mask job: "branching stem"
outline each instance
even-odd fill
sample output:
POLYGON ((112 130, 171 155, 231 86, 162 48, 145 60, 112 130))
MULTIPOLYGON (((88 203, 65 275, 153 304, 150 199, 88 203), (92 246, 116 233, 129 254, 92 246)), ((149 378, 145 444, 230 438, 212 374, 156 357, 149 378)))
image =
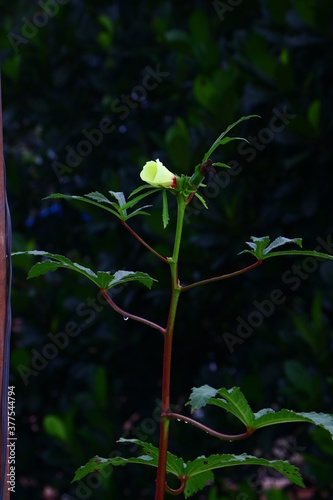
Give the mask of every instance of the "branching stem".
POLYGON ((176 419, 179 421, 183 421, 192 425, 217 438, 222 440, 229 441, 235 441, 245 439, 249 437, 253 434, 254 430, 255 429, 247 428, 247 432, 240 434, 235 435, 231 435, 220 433, 202 424, 191 418, 189 418, 180 414, 175 413, 166 411, 164 416, 169 419, 176 419))
POLYGON ((107 293, 106 289, 101 289, 101 293, 102 295, 111 307, 125 318, 129 318, 134 320, 145 324, 159 331, 164 335, 166 331, 166 329, 146 319, 132 314, 125 311, 116 305, 107 293))
POLYGON ((122 225, 141 243, 150 251, 155 254, 158 258, 162 260, 163 262, 168 263, 168 259, 163 256, 156 251, 138 235, 124 220, 121 220, 122 225))
POLYGON ((234 277, 245 273, 259 266, 262 262, 262 260, 259 260, 253 264, 242 269, 231 273, 203 280, 190 284, 191 285, 182 286, 181 291, 183 292, 200 285, 211 283, 234 277))

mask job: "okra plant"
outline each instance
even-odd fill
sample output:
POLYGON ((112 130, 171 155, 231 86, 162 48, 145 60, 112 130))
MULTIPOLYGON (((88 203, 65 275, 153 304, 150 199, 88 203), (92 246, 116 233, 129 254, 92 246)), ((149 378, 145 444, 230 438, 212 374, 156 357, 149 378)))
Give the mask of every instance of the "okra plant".
POLYGON ((298 469, 287 461, 279 460, 268 460, 245 454, 237 455, 223 453, 223 444, 221 444, 221 453, 208 456, 202 455, 187 462, 168 451, 169 428, 171 420, 184 421, 222 441, 237 441, 249 438, 255 432, 266 426, 294 422, 306 422, 325 428, 333 438, 333 415, 319 413, 299 413, 286 408, 278 411, 265 408, 254 414, 240 388, 214 388, 206 385, 192 389, 188 403, 193 413, 208 404, 230 413, 239 420, 244 432, 236 435, 229 435, 210 428, 194 419, 171 411, 170 394, 170 377, 174 330, 179 299, 193 288, 228 279, 247 272, 263 264, 265 260, 285 255, 306 256, 333 260, 332 256, 321 252, 302 250, 302 238, 296 237, 291 239, 281 236, 270 242, 269 236, 252 237, 243 251, 251 255, 253 263, 242 269, 182 286, 178 265, 185 212, 193 197, 197 197, 204 206, 208 208, 200 190, 216 173, 216 168, 229 168, 227 164, 212 161, 211 157, 217 148, 233 140, 246 140, 241 138, 227 135, 238 123, 258 115, 249 115, 241 118, 226 129, 216 140, 195 168, 192 176, 176 175, 171 172, 157 159, 147 162, 139 175, 144 184, 133 191, 126 200, 124 193, 111 191, 105 194, 94 192, 81 196, 58 194, 50 195, 49 199, 70 199, 92 204, 108 212, 110 216, 117 217, 122 225, 149 251, 164 265, 169 266, 171 277, 171 296, 168 316, 163 324, 155 324, 147 318, 137 316, 118 307, 112 296, 112 287, 135 280, 150 289, 156 280, 144 272, 119 270, 113 274, 103 271, 94 271, 61 255, 41 251, 19 252, 40 256, 44 259, 31 268, 28 278, 37 277, 48 272, 63 268, 82 274, 99 288, 103 297, 114 311, 122 316, 144 324, 164 337, 159 448, 138 439, 119 439, 122 444, 134 443, 141 450, 141 456, 104 458, 96 456, 76 471, 73 481, 78 481, 90 473, 112 466, 135 464, 155 467, 157 471, 155 493, 155 500, 164 500, 166 492, 172 495, 184 495, 187 499, 214 480, 213 470, 238 465, 253 465, 270 467, 287 477, 291 483, 304 487, 303 482, 298 469), (169 221, 168 196, 175 196, 177 201, 177 219, 172 253, 163 256, 155 250, 135 232, 128 223, 133 216, 146 216, 151 205, 137 206, 145 199, 158 192, 162 195, 163 204, 162 217, 163 225, 166 230, 169 221), (176 476, 179 482, 178 489, 169 487, 167 475, 176 476), (290 245, 296 245, 298 249, 290 249, 290 245), (288 245, 287 250, 280 248, 288 245))

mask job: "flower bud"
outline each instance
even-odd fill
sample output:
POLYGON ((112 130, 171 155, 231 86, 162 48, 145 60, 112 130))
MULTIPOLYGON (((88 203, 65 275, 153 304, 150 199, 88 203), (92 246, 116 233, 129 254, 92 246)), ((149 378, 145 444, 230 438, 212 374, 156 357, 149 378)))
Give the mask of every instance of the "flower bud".
POLYGON ((145 182, 153 186, 159 187, 170 188, 177 188, 177 183, 176 176, 165 167, 159 159, 156 159, 156 161, 148 161, 144 166, 140 174, 141 179, 145 182))

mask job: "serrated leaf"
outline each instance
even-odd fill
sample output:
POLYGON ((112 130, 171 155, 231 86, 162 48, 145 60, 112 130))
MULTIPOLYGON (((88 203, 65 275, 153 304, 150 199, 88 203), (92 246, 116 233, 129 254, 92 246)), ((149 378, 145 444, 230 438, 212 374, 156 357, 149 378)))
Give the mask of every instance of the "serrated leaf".
POLYGON ((184 490, 184 494, 185 498, 188 498, 199 491, 200 491, 206 486, 208 481, 213 482, 214 482, 214 475, 212 471, 206 471, 199 474, 191 477, 187 480, 186 485, 184 490))
POLYGON ((34 250, 32 251, 20 252, 16 252, 11 255, 13 256, 23 254, 29 255, 42 256, 48 258, 45 261, 38 263, 31 268, 28 275, 28 279, 34 278, 46 273, 50 271, 54 271, 59 268, 64 268, 73 270, 82 274, 92 281, 96 283, 97 276, 92 270, 77 263, 74 263, 69 259, 59 254, 53 254, 48 252, 42 251, 34 250))
MULTIPOLYGON (((124 466, 128 464, 142 464, 152 466, 158 468, 158 463, 159 449, 148 442, 144 442, 137 439, 130 439, 120 438, 118 442, 126 444, 134 444, 143 449, 143 454, 138 457, 132 457, 128 458, 120 457, 116 457, 109 459, 105 459, 97 456, 92 459, 86 464, 78 469, 75 474, 74 478, 72 482, 80 480, 88 474, 99 470, 110 465, 117 466, 124 466)), ((184 470, 184 465, 183 460, 168 452, 167 455, 167 463, 166 472, 178 477, 182 475, 184 470)))
POLYGON ((289 479, 289 481, 299 486, 304 487, 304 484, 297 468, 286 461, 278 460, 269 461, 269 460, 248 455, 244 453, 241 455, 235 455, 223 454, 219 455, 215 454, 208 457, 199 457, 193 461, 187 463, 186 474, 191 477, 206 471, 238 465, 258 465, 270 467, 279 472, 289 479))
POLYGON ((99 472, 105 468, 108 468, 110 464, 110 459, 106 459, 98 456, 97 455, 91 459, 90 460, 90 461, 83 466, 76 470, 74 477, 71 483, 78 481, 82 479, 90 473, 95 472, 99 472))
POLYGON ((206 384, 198 388, 193 387, 189 400, 186 404, 191 406, 191 413, 207 405, 209 399, 213 397, 217 394, 217 389, 215 389, 206 384))
POLYGON ((113 275, 107 272, 98 272, 99 284, 101 288, 105 288, 107 290, 111 288, 125 283, 134 281, 138 281, 150 289, 152 285, 155 280, 147 274, 142 272, 138 272, 128 271, 119 270, 113 275))
POLYGON ((32 250, 34 251, 16 252, 12 254, 13 256, 22 254, 40 256, 46 257, 48 259, 34 265, 31 269, 28 275, 28 279, 36 277, 61 268, 69 269, 80 273, 90 280, 100 288, 108 289, 130 281, 138 281, 146 286, 150 289, 154 280, 148 274, 141 272, 119 270, 114 274, 107 272, 99 271, 97 274, 90 269, 72 261, 62 255, 49 253, 44 251, 32 250))
MULTIPOLYGON (((122 219, 122 214, 117 212, 116 211, 101 203, 93 200, 89 198, 80 196, 72 195, 65 195, 60 193, 56 193, 42 199, 68 199, 76 201, 80 201, 94 205, 99 207, 111 213, 117 217, 117 218, 122 219)), ((112 202, 108 202, 111 203, 112 205, 112 202)))
POLYGON ((271 425, 295 422, 307 422, 323 428, 328 431, 333 439, 333 415, 323 413, 309 412, 301 413, 290 410, 284 409, 276 412, 272 409, 264 409, 254 414, 254 421, 253 428, 256 429, 262 428, 271 425))
POLYGON ((315 251, 301 250, 290 250, 292 251, 271 252, 265 256, 265 259, 273 257, 288 255, 296 255, 309 256, 321 259, 333 260, 333 256, 323 253, 315 251))
POLYGON ((140 215, 146 215, 150 216, 151 214, 143 210, 143 209, 152 207, 154 205, 146 205, 144 206, 139 208, 132 212, 130 213, 132 214, 127 215, 125 219, 126 221, 135 216, 140 215))
POLYGON ((160 191, 161 188, 154 188, 142 194, 127 202, 122 206, 122 210, 127 210, 125 209, 131 208, 135 205, 142 199, 155 193, 158 191, 160 191))
POLYGON ((234 387, 228 390, 224 388, 219 389, 217 394, 223 398, 215 397, 209 399, 208 403, 219 407, 224 409, 235 416, 247 427, 252 428, 254 421, 254 415, 245 397, 238 387, 234 387))
MULTIPOLYGON (((212 470, 238 465, 260 465, 272 468, 281 473, 293 483, 298 485, 304 487, 302 479, 297 468, 286 461, 276 460, 271 461, 261 458, 254 457, 246 454, 239 455, 217 454, 208 457, 202 456, 186 463, 182 459, 168 452, 167 457, 166 472, 175 476, 181 480, 184 476, 188 478, 185 493, 187 499, 205 486, 208 480, 213 480, 213 475, 212 470)), ((90 460, 86 465, 79 468, 76 472, 73 482, 81 479, 91 472, 96 472, 109 465, 118 466, 123 466, 129 464, 141 464, 158 467, 158 460, 159 450, 152 444, 135 439, 126 439, 122 438, 117 442, 134 444, 142 448, 144 453, 140 456, 127 458, 117 457, 106 459, 97 456, 90 460)))
POLYGON ((255 257, 259 260, 265 260, 265 259, 279 256, 292 255, 313 256, 311 257, 333 260, 333 256, 323 253, 315 251, 301 250, 287 250, 272 252, 271 250, 279 246, 284 245, 288 243, 292 243, 296 244, 302 248, 302 238, 295 238, 291 239, 283 237, 277 237, 270 245, 269 242, 270 240, 268 236, 262 237, 257 237, 251 236, 251 242, 245 242, 252 250, 245 249, 238 254, 249 253, 255 257))
POLYGON ((121 213, 125 216, 127 216, 127 212, 124 206, 126 203, 126 199, 124 193, 122 192, 109 191, 110 194, 117 199, 120 209, 121 213))
POLYGON ((224 137, 219 143, 219 145, 223 145, 235 140, 244 141, 248 143, 249 143, 247 139, 240 137, 224 137))
POLYGON ((263 260, 264 252, 265 248, 269 245, 270 240, 269 236, 259 237, 257 237, 251 236, 251 242, 246 242, 246 244, 253 250, 250 250, 246 249, 239 253, 239 255, 245 253, 250 253, 255 256, 258 260, 263 260))
POLYGON ((167 197, 167 193, 165 189, 163 189, 162 194, 163 205, 162 212, 162 218, 164 230, 166 228, 168 224, 170 219, 169 217, 168 202, 167 197))
POLYGON ((207 210, 208 208, 207 204, 204 198, 197 192, 196 191, 195 195, 200 201, 207 210))
POLYGON ((293 243, 297 244, 301 249, 302 247, 302 238, 295 238, 291 239, 283 237, 282 238, 281 236, 277 238, 265 248, 263 252, 265 256, 267 254, 271 251, 271 250, 280 246, 282 246, 289 243, 293 243))
POLYGON ((244 116, 240 118, 240 119, 228 126, 226 130, 220 134, 220 135, 216 140, 208 151, 204 156, 202 162, 203 163, 208 159, 215 150, 221 143, 221 142, 228 132, 240 123, 251 118, 260 117, 259 115, 247 115, 249 116, 244 116))
POLYGON ((234 387, 228 390, 224 388, 218 389, 214 389, 207 385, 205 385, 199 388, 193 388, 190 397, 189 403, 192 408, 192 413, 196 410, 210 404, 217 406, 224 409, 235 416, 247 427, 252 428, 254 420, 254 415, 245 397, 238 387, 234 387))
MULTIPOLYGON (((158 465, 159 449, 150 443, 148 442, 144 442, 138 439, 132 439, 120 438, 117 442, 124 443, 131 443, 136 445, 142 447, 144 452, 153 458, 156 468, 158 465)), ((173 474, 178 477, 184 474, 184 460, 169 452, 168 451, 167 456, 167 465, 166 469, 167 473, 173 474)))
POLYGON ((129 199, 133 196, 139 192, 143 191, 141 190, 146 190, 151 189, 151 185, 145 184, 144 184, 135 189, 130 193, 128 197, 129 199))
POLYGON ((215 162, 211 165, 215 166, 222 167, 229 169, 231 168, 228 164, 221 162, 215 162))
POLYGON ((102 194, 96 191, 83 195, 86 197, 95 201, 99 203, 105 203, 112 204, 112 202, 102 194))

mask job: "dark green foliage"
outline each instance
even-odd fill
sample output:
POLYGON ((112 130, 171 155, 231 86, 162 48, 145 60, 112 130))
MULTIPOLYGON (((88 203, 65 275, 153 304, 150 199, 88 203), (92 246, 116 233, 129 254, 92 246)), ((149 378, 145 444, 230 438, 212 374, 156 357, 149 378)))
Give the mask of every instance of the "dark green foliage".
MULTIPOLYGON (((252 0, 232 7, 226 2, 119 1, 114 2, 70 0, 38 30, 26 24, 43 9, 38 2, 1 1, 0 31, 7 182, 14 229, 14 252, 38 248, 113 274, 118 269, 138 269, 158 279, 161 289, 169 289, 168 269, 127 233, 114 215, 89 204, 67 203, 61 200, 41 200, 52 193, 74 194, 123 192, 126 196, 139 185, 139 173, 146 160, 159 158, 173 173, 190 175, 221 131, 244 115, 257 114, 262 117, 240 123, 234 133, 251 143, 231 141, 213 153, 212 161, 228 164, 230 169, 216 167, 217 175, 200 193, 211 210, 205 210, 199 199, 194 198, 187 214, 180 260, 180 280, 185 284, 249 265, 254 259, 249 255, 237 256, 252 234, 303 238, 303 248, 333 254, 332 171, 332 1, 252 0)), ((132 437, 157 444, 162 342, 159 333, 130 321, 126 322, 102 304, 94 286, 66 272, 48 274, 46 278, 26 281, 27 271, 35 261, 33 256, 16 256, 14 266, 11 383, 17 391, 17 500, 42 497, 51 485, 58 496, 150 500, 156 472, 148 467, 131 473, 131 482, 125 467, 101 479, 102 483, 69 485, 75 470, 96 454, 107 457, 121 450, 116 439, 132 437), (58 437, 68 435, 67 443, 58 437)), ((172 379, 172 405, 183 405, 192 386, 241 386, 253 411, 263 407, 292 408, 297 412, 331 412, 333 404, 332 337, 333 270, 331 262, 299 256, 270 260, 247 275, 187 292, 182 298, 175 333, 172 379), (224 339, 225 331, 238 338, 232 353, 224 339), (284 300, 277 304, 271 300, 274 290, 280 290, 284 300)), ((285 446, 284 460, 299 452, 304 458, 300 466, 306 486, 314 485, 316 498, 331 485, 332 453, 323 432, 311 432, 311 426, 302 423, 294 432, 285 426, 263 429, 244 444, 249 455, 258 447, 268 457, 277 439, 295 442, 295 448, 285 446)), ((170 223, 166 231, 161 223, 162 196, 151 193, 149 204, 157 203, 159 210, 149 209, 150 217, 134 217, 128 222, 162 255, 170 255, 172 244, 168 229, 174 227, 174 198, 169 196, 170 223)), ((125 284, 116 303, 159 323, 166 323, 168 293, 125 284)), ((188 449, 188 461, 201 454, 242 453, 242 448, 221 447, 210 437, 175 421, 170 435, 172 452, 179 455, 188 449)), ((241 470, 225 473, 248 498, 258 498, 263 482, 241 470)), ((238 497, 223 480, 205 497, 214 500, 238 497)), ((202 419, 219 428, 219 419, 206 409, 202 419)), ((227 430, 236 430, 231 415, 227 430)))

